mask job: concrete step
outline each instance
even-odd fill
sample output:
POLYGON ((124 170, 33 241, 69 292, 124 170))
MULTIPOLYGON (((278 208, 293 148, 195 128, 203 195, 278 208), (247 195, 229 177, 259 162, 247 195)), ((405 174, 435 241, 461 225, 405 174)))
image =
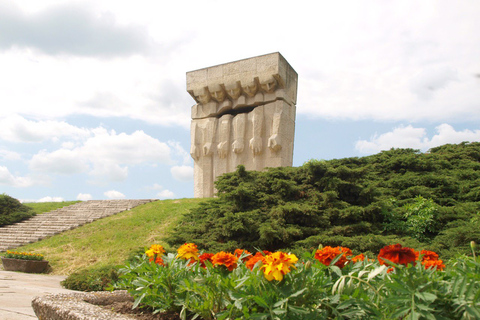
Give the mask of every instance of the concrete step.
POLYGON ((11 249, 30 243, 38 241, 45 238, 83 225, 108 216, 124 211, 132 209, 133 207, 155 201, 154 199, 143 199, 141 200, 93 200, 79 203, 66 207, 54 210, 50 212, 37 215, 27 220, 11 225, 0 228, 0 251, 4 251, 11 249))

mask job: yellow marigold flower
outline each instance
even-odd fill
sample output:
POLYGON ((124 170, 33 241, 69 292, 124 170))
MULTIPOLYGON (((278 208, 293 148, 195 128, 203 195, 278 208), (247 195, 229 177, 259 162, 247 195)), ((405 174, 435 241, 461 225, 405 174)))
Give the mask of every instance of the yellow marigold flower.
POLYGON ((198 262, 198 250, 197 246, 193 243, 185 243, 185 244, 179 247, 177 251, 178 254, 177 257, 182 259, 189 260, 197 260, 198 262))
POLYGON ((155 255, 160 256, 164 254, 165 252, 163 246, 155 244, 154 244, 149 248, 150 249, 145 252, 148 257, 154 257, 155 255))
POLYGON ((238 257, 233 254, 221 251, 221 252, 216 253, 211 259, 212 265, 216 267, 218 265, 223 265, 230 271, 231 271, 237 267, 238 257))
POLYGON ((282 281, 284 276, 291 271, 290 268, 297 268, 293 265, 299 260, 294 254, 287 254, 283 252, 278 251, 266 256, 263 261, 264 265, 260 268, 263 269, 264 275, 267 280, 270 281, 274 279, 278 281, 282 281))

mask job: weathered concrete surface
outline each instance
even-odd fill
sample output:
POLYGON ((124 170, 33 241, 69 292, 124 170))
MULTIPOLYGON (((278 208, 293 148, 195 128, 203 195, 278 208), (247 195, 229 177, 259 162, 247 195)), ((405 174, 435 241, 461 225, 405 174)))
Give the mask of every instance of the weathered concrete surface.
POLYGON ((133 301, 133 298, 125 291, 103 292, 85 292, 64 294, 48 295, 36 298, 32 302, 32 306, 39 319, 58 320, 108 320, 112 319, 119 320, 130 320, 134 318, 116 313, 109 310, 99 307, 99 305, 105 305, 114 302, 133 301))
POLYGON ((77 291, 68 290, 61 287, 60 282, 66 277, 41 274, 31 274, 15 272, 0 270, 0 319, 5 320, 31 320, 37 318, 32 308, 31 303, 34 297, 50 294, 70 293, 74 293, 77 291))

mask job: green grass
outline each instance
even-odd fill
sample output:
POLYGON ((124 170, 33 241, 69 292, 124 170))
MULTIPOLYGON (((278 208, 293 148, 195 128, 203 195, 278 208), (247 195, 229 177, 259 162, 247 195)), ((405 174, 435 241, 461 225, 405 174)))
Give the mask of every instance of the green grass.
POLYGON ((163 240, 176 224, 181 216, 204 199, 178 199, 152 202, 94 222, 26 246, 16 248, 15 251, 25 251, 43 254, 50 263, 53 274, 68 275, 83 268, 96 268, 104 266, 122 264, 129 255, 140 248, 148 247, 155 243, 163 245, 168 250, 173 251, 163 240))
POLYGON ((61 202, 49 202, 29 203, 24 203, 24 205, 29 207, 33 209, 36 214, 39 214, 52 211, 58 209, 80 202, 81 201, 63 201, 61 202))

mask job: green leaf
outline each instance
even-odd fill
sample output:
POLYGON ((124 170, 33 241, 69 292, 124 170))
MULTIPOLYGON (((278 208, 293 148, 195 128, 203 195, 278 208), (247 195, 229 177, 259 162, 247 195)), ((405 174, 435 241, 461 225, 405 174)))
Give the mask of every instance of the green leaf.
POLYGON ((339 277, 343 276, 342 275, 341 269, 338 267, 332 264, 329 267, 329 269, 339 277))
POLYGON ((264 308, 267 309, 269 309, 269 306, 266 301, 262 298, 258 296, 253 296, 253 300, 258 304, 264 308))
POLYGON ((469 305, 465 306, 465 309, 468 314, 474 317, 474 319, 480 319, 480 310, 473 306, 467 306, 469 305))
POLYGON ((415 295, 417 297, 421 300, 423 301, 432 302, 436 299, 437 299, 437 296, 434 294, 426 292, 416 292, 415 295))
POLYGON ((373 270, 373 271, 368 274, 367 281, 369 281, 375 277, 379 274, 383 272, 387 267, 385 265, 381 265, 373 270))
POLYGON ((294 313, 301 314, 308 314, 310 313, 309 309, 295 306, 288 306, 288 310, 290 310, 294 313))
POLYGON ((272 310, 273 313, 278 315, 280 314, 284 314, 288 311, 282 308, 276 308, 272 310))
POLYGON ((304 289, 298 291, 290 295, 289 298, 297 297, 298 296, 305 292, 307 289, 308 288, 304 288, 304 289))
POLYGON ((287 299, 283 299, 278 301, 272 306, 275 308, 279 307, 286 303, 289 300, 287 299))
POLYGON ((146 294, 144 292, 142 295, 135 299, 134 303, 132 308, 135 309, 141 302, 144 298, 146 294))

